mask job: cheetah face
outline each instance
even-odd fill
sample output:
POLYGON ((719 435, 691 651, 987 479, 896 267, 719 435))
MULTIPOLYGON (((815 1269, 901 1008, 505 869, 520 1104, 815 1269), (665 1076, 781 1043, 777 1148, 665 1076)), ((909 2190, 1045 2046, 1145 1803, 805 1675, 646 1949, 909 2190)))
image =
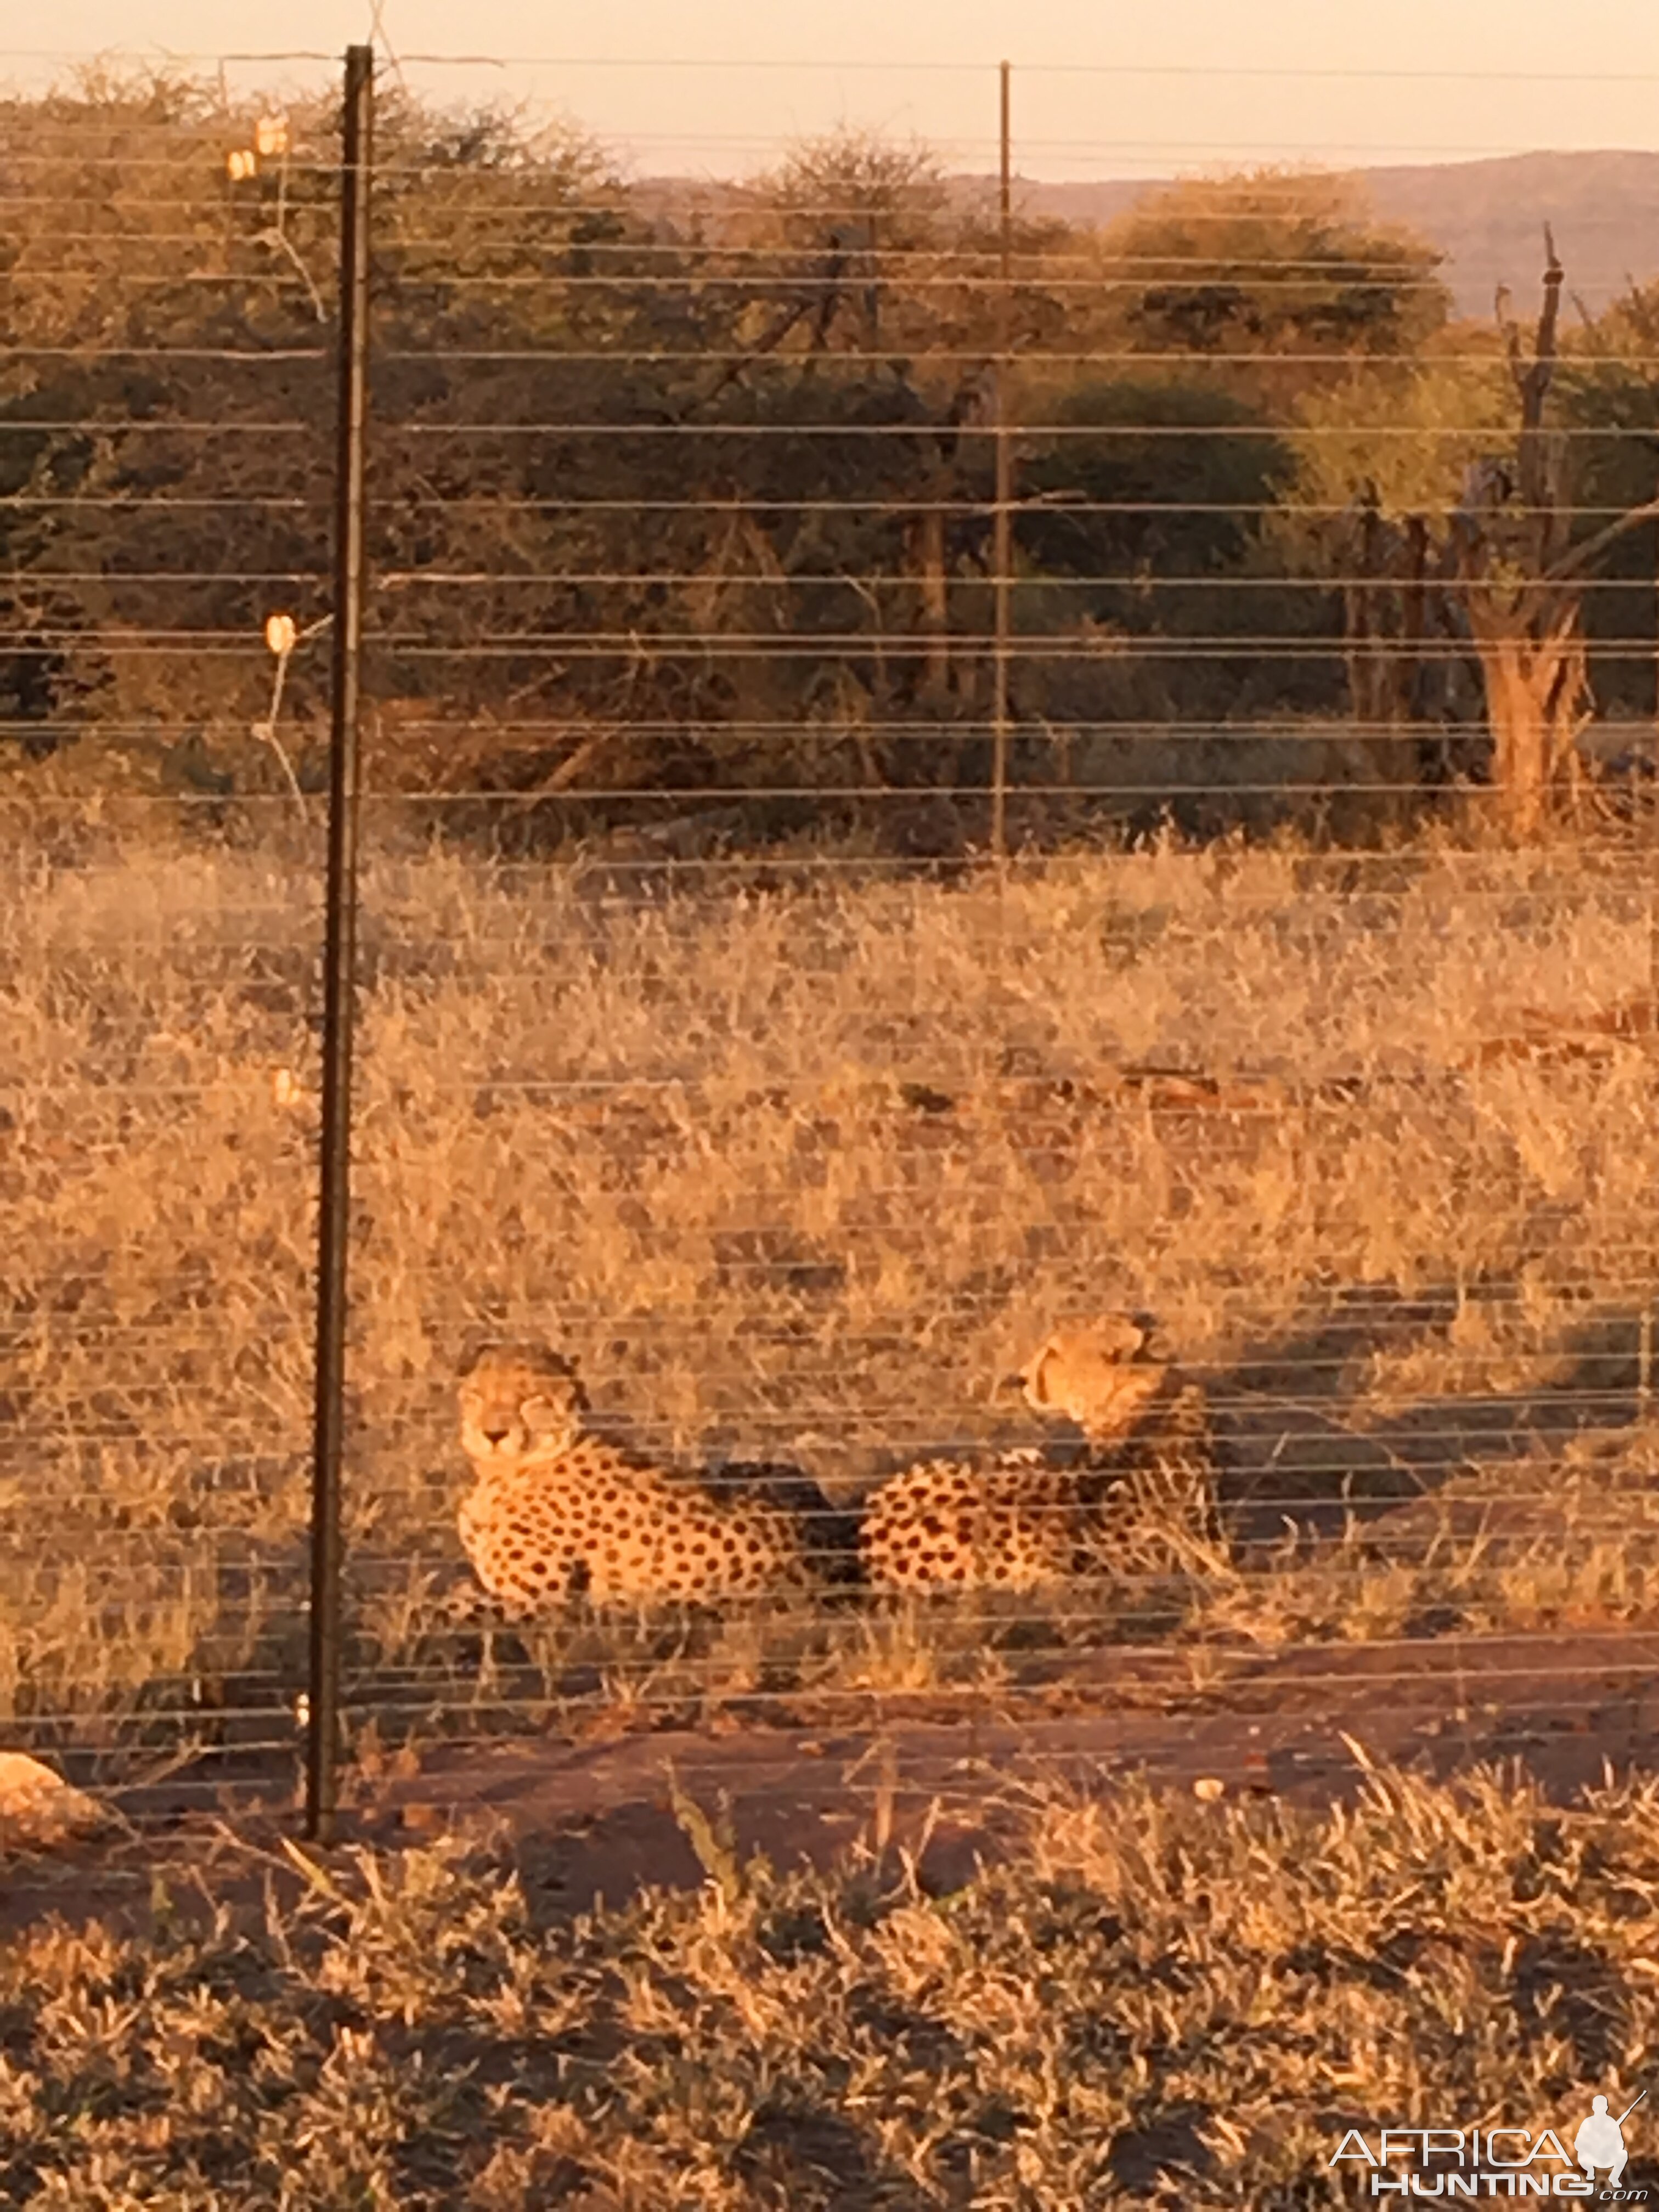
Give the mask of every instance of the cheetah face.
POLYGON ((543 1347, 496 1346, 486 1351, 462 1379, 459 1392, 462 1448, 480 1471, 517 1465, 527 1460, 555 1457, 571 1449, 582 1431, 586 1397, 573 1366, 543 1347))
POLYGON ((1146 1332, 1126 1315, 1109 1314, 1056 1330, 1018 1381, 1029 1405, 1041 1414, 1069 1418, 1092 1439, 1102 1440, 1125 1434, 1163 1387, 1169 1370, 1166 1363, 1146 1357, 1146 1332))

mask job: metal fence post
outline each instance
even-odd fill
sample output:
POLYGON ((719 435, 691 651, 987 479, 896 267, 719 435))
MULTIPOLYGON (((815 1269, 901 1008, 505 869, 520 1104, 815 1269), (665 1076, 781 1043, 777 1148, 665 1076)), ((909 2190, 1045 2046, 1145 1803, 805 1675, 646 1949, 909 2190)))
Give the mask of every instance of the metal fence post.
MULTIPOLYGON (((1659 561, 1656 557, 1655 573, 1655 713, 1650 742, 1650 775, 1646 787, 1647 817, 1645 840, 1642 838, 1641 776, 1638 770, 1632 778, 1632 816, 1638 841, 1644 845, 1648 944, 1646 1006, 1642 1024, 1650 1040, 1659 1041, 1659 561)), ((1656 1252, 1650 1248, 1644 1275, 1638 1334, 1638 1419, 1645 1424, 1652 1415, 1655 1358, 1655 1300, 1659 1292, 1659 1281, 1656 1280, 1656 1252)), ((1656 552, 1659 555, 1659 530, 1656 531, 1656 552)))
POLYGON ((1009 726, 1010 572, 1012 562, 1012 455, 1009 437, 1007 388, 1012 262, 1011 69, 1005 60, 1000 66, 1000 285, 996 325, 1000 353, 995 383, 995 502, 994 525, 994 607, 991 850, 999 860, 1006 854, 1006 805, 1009 726))
POLYGON ((354 1014, 359 771, 359 722, 364 574, 364 447, 367 416, 369 183, 372 155, 373 49, 353 45, 345 55, 338 283, 337 400, 330 793, 326 901, 318 1285, 317 1288, 306 1828, 314 1840, 330 1840, 337 1804, 342 1614, 341 1481, 344 1415, 351 1064, 354 1014))

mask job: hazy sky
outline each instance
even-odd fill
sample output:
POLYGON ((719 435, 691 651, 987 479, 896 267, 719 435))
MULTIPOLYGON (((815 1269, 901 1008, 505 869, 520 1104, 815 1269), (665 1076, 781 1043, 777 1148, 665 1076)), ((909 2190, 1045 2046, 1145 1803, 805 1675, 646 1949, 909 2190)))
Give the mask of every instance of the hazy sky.
MULTIPOLYGON (((586 124, 645 170, 725 173, 763 162, 788 138, 848 122, 933 140, 957 168, 994 166, 997 60, 1013 63, 1016 167, 1024 175, 1054 177, 1131 175, 1267 159, 1335 162, 1428 160, 1542 148, 1659 148, 1659 4, 1649 0, 611 0, 609 6, 526 5, 524 0, 382 0, 382 29, 413 88, 446 97, 487 94, 549 103, 586 124), (501 69, 413 58, 465 54, 502 58, 501 69)), ((39 17, 61 46, 6 56, 11 77, 37 85, 58 60, 112 49, 216 58, 278 50, 332 53, 371 29, 371 0, 296 0, 258 9, 219 0, 61 0, 39 17)), ((229 62, 234 82, 313 80, 322 64, 229 62)))

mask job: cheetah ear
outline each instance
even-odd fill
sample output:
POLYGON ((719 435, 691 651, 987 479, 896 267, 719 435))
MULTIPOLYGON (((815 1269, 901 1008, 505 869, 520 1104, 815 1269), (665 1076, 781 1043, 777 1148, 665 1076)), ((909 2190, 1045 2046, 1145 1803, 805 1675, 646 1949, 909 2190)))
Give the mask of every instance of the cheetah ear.
POLYGON ((1174 1364, 1176 1353, 1172 1342, 1164 1325, 1157 1316, 1143 1313, 1135 1316, 1144 1333, 1140 1356, 1147 1361, 1165 1365, 1174 1364))
POLYGON ((1151 1330, 1147 1316, 1112 1311, 1097 1317, 1091 1326, 1097 1346, 1103 1357, 1113 1361, 1132 1359, 1146 1348, 1151 1330))
POLYGON ((464 1382, 471 1376, 486 1354, 498 1340, 494 1333, 483 1325, 475 1325, 468 1329, 462 1338, 457 1370, 458 1379, 464 1382))
POLYGON ((568 1405, 575 1413, 586 1413, 590 1407, 589 1395, 577 1365, 574 1360, 568 1360, 562 1381, 568 1405))
POLYGON ((568 1352, 556 1348, 544 1335, 524 1335, 516 1340, 511 1348, 514 1357, 530 1370, 544 1378, 563 1382, 574 1378, 577 1373, 576 1362, 568 1352))
POLYGON ((1028 1397, 1034 1406, 1045 1407, 1053 1403, 1047 1387, 1045 1376, 1047 1367, 1053 1355, 1054 1348, 1052 1342, 1044 1346, 1028 1370, 1025 1378, 1025 1388, 1028 1397))

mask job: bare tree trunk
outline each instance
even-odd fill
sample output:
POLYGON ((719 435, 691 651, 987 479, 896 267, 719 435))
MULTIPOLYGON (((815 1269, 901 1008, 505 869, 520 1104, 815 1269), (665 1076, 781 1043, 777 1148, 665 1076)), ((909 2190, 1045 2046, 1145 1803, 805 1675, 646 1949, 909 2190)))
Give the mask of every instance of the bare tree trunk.
POLYGON ((1379 549, 1379 523, 1375 488, 1366 484, 1346 560, 1350 571, 1343 586, 1346 656, 1352 718, 1368 735, 1378 720, 1382 659, 1377 614, 1384 585, 1379 549))
POLYGON ((1553 380, 1556 356, 1559 305, 1565 273, 1555 250, 1551 227, 1546 223, 1544 294, 1530 362, 1523 357, 1518 327, 1507 319, 1505 296, 1500 289, 1497 304, 1498 320, 1504 331, 1512 378, 1522 406, 1518 448, 1518 490, 1531 538, 1532 567, 1540 575, 1549 568, 1559 553, 1559 487, 1553 479, 1548 446, 1543 427, 1543 406, 1553 380))
POLYGON ((1428 574, 1429 538, 1427 527, 1421 515, 1412 515, 1407 521, 1406 580, 1401 601, 1401 650, 1396 664, 1395 704, 1400 720, 1414 724, 1421 721, 1424 704, 1422 697, 1423 656, 1428 622, 1428 574))
POLYGON ((1497 464, 1480 463, 1470 471, 1449 548, 1483 674, 1500 821, 1516 841, 1534 840, 1553 818, 1577 811, 1583 777, 1577 743, 1592 713, 1578 595, 1553 574, 1564 551, 1561 499, 1543 422, 1544 404, 1553 380, 1564 271, 1547 224, 1543 300, 1528 359, 1500 289, 1496 306, 1521 410, 1516 482, 1497 464), (1508 520, 1512 550, 1506 564, 1495 541, 1508 520))
POLYGON ((941 702, 948 696, 950 675, 949 614, 944 514, 934 505, 917 516, 913 532, 913 545, 921 597, 921 626, 925 638, 922 694, 927 700, 941 702))
POLYGON ((1407 734, 1416 717, 1424 618, 1426 533, 1419 521, 1404 536, 1382 516, 1375 485, 1364 486, 1348 542, 1344 599, 1346 653, 1352 713, 1358 731, 1362 755, 1372 766, 1380 814, 1398 823, 1408 809, 1419 781, 1419 750, 1407 734))

